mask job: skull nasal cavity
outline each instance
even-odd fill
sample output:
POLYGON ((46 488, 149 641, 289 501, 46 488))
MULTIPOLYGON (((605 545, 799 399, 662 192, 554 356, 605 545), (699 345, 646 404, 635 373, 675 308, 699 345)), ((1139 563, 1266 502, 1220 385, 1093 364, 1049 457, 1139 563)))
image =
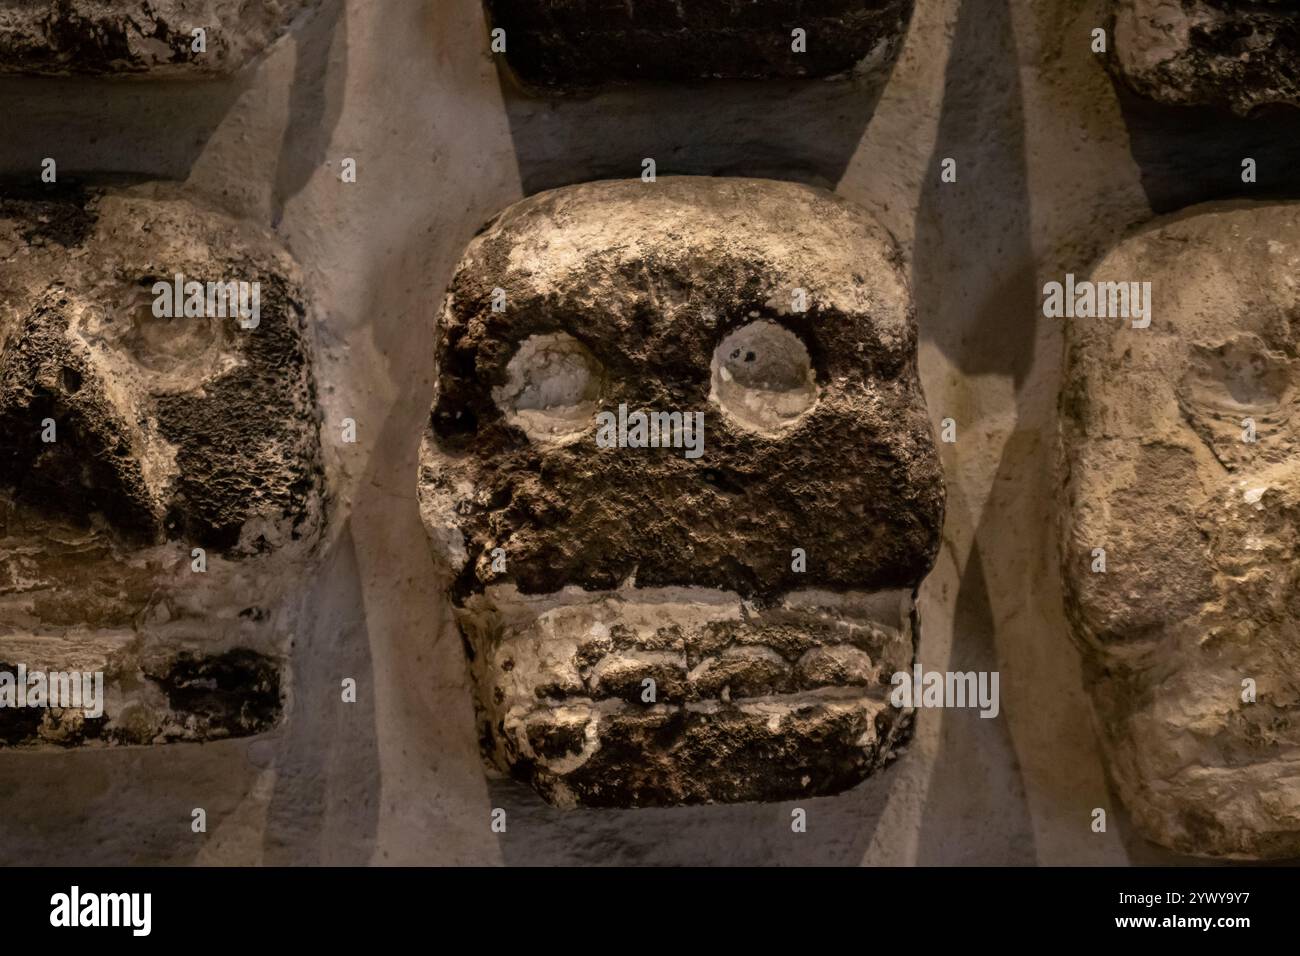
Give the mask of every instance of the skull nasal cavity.
POLYGON ((730 418, 743 427, 766 434, 778 434, 793 425, 817 400, 817 388, 808 350, 796 335, 774 321, 762 320, 747 324, 725 337, 715 350, 711 366, 711 398, 730 418))
POLYGON ((509 423, 521 429, 534 441, 558 441, 572 439, 586 431, 595 413, 603 382, 603 372, 599 362, 584 345, 564 332, 530 336, 522 342, 506 367, 507 383, 492 390, 493 399, 509 423))

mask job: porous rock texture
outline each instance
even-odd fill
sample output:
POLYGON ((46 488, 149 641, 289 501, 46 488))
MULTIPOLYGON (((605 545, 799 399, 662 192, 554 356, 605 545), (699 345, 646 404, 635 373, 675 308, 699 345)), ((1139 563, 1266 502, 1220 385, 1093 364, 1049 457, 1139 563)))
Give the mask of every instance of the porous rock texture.
POLYGON ((1151 224, 1117 246, 1093 271, 1093 280, 1152 282, 1153 314, 1150 328, 1136 329, 1125 319, 1069 319, 1067 377, 1061 403, 1065 497, 1063 548, 1068 616, 1083 655, 1110 776, 1140 830, 1151 840, 1184 853, 1211 857, 1272 858, 1300 856, 1300 460, 1297 382, 1300 374, 1300 205, 1209 204, 1151 224), (1105 573, 1093 569, 1098 547, 1105 550, 1105 573))
POLYGON ((233 73, 255 57, 285 31, 293 19, 316 0, 261 0, 251 3, 240 0, 0 0, 0 71, 49 75, 86 74, 152 75, 181 78, 233 73), (204 50, 195 51, 193 30, 204 30, 204 50))
POLYGON ((914 591, 936 557, 943 514, 942 480, 916 372, 916 329, 901 258, 890 236, 864 212, 824 190, 765 180, 670 177, 653 182, 605 181, 544 192, 506 209, 471 242, 453 279, 440 319, 435 400, 421 453, 419 492, 422 516, 446 571, 471 662, 483 748, 493 765, 529 782, 557 805, 628 806, 775 799, 842 791, 891 759, 907 738, 911 713, 889 705, 890 677, 914 659, 914 591), (601 415, 620 408, 704 416, 703 453, 694 458, 678 447, 601 447, 596 441, 601 415))
POLYGON ((914 0, 690 0, 641 0, 612 3, 605 0, 486 0, 491 26, 505 31, 506 55, 510 67, 526 86, 556 91, 577 90, 633 81, 685 81, 717 78, 754 79, 824 77, 857 72, 883 71, 891 63, 904 35, 914 0), (795 29, 803 29, 806 46, 802 53, 793 50, 795 29))
POLYGON ((325 495, 316 398, 307 333, 308 305, 296 265, 260 230, 162 186, 0 194, 0 671, 103 671, 106 713, 95 719, 78 710, 0 709, 0 745, 140 744, 246 735, 275 725, 286 689, 283 662, 294 621, 285 597, 309 570, 323 526, 325 495), (177 273, 192 281, 258 283, 257 313, 241 317, 158 317, 155 283, 173 283, 177 273), (195 549, 203 549, 206 571, 194 571, 195 549))
POLYGON ((1282 104, 1300 107, 1300 0, 1113 0, 1112 33, 1115 51, 1106 60, 1112 71, 1136 92, 1151 99, 1174 105, 1203 105, 1225 107, 1244 115, 1264 106, 1282 104))

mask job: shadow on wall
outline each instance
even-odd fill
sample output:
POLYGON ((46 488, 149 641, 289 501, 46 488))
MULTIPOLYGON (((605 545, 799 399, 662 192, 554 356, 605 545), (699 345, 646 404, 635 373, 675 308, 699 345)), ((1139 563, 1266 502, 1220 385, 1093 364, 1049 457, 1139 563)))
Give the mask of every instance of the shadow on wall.
POLYGON ((344 0, 328 0, 298 29, 294 72, 289 95, 288 120, 278 155, 272 195, 272 226, 278 228, 286 203, 298 193, 327 159, 329 146, 343 106, 347 72, 346 17, 344 0), (337 49, 339 61, 330 63, 331 55, 337 49))
POLYGON ((370 862, 377 835, 381 779, 374 702, 374 684, 365 606, 350 522, 341 532, 303 605, 310 609, 293 644, 290 665, 292 692, 276 754, 274 789, 267 815, 262 862, 268 865, 364 865, 370 862), (343 678, 355 680, 355 703, 343 703, 343 678))
MULTIPOLYGON (((44 750, 5 753, 0 764, 0 865, 76 866, 99 865, 183 865, 202 862, 218 841, 226 843, 222 860, 247 865, 258 863, 256 848, 249 845, 249 836, 259 829, 255 794, 266 770, 257 764, 261 754, 244 738, 210 743, 55 752, 44 750), (207 833, 192 832, 193 809, 205 810, 207 833)), ((275 740, 275 732, 258 739, 262 742, 275 740)))
MULTIPOLYGON (((287 38, 282 38, 232 76, 187 80, 164 80, 94 76, 53 77, 9 76, 0 79, 0 115, 6 116, 6 135, 0 138, 0 172, 37 179, 44 157, 56 158, 60 178, 66 173, 88 175, 124 169, 141 178, 184 180, 237 100, 254 84, 261 62, 287 38)), ((275 182, 276 218, 287 199, 305 183, 309 160, 323 153, 337 116, 325 116, 322 104, 342 100, 320 89, 327 82, 324 67, 331 39, 343 20, 344 0, 325 0, 291 28, 299 43, 290 108, 297 121, 289 123, 275 182)), ((333 82, 342 84, 342 71, 330 72, 333 82)))
POLYGON ((1218 109, 1164 105, 1137 96, 1120 82, 1114 84, 1129 137, 1132 156, 1140 169, 1142 185, 1154 213, 1165 214, 1196 203, 1226 198, 1275 199, 1300 199, 1300 109, 1279 106, 1248 119, 1218 109), (1242 182, 1243 159, 1256 160, 1256 183, 1242 182))
POLYGON ((507 829, 498 838, 505 865, 593 865, 860 866, 871 840, 896 775, 887 768, 852 790, 838 796, 810 798, 795 801, 622 810, 598 809, 561 810, 547 804, 528 786, 509 779, 488 779, 492 806, 507 809, 507 829), (792 831, 793 809, 806 810, 806 832, 792 831))
POLYGON ((590 180, 640 177, 644 158, 654 158, 657 175, 749 176, 795 181, 832 189, 842 176, 874 112, 888 78, 883 76, 830 80, 715 81, 684 84, 643 84, 614 88, 592 95, 545 98, 527 93, 517 84, 502 57, 498 57, 499 76, 524 195, 590 180))
MULTIPOLYGON (((932 341, 965 376, 1003 376, 1015 384, 1017 429, 1022 427, 1029 401, 1024 387, 1033 363, 1038 313, 1018 57, 1007 0, 966 0, 960 10, 948 63, 936 144, 918 206, 912 280, 921 336, 932 341), (943 158, 957 160, 957 182, 944 183, 938 175, 943 158)), ((1004 705, 1000 718, 982 719, 972 710, 922 711, 918 720, 942 719, 940 745, 927 790, 916 863, 1033 864, 1036 860, 1033 829, 1004 705), (995 829, 986 824, 991 816, 1001 821, 995 829)), ((956 564, 961 574, 954 611, 950 661, 920 661, 926 670, 1005 671, 994 642, 995 624, 983 556, 998 553, 999 541, 1015 529, 1025 503, 998 498, 997 488, 1031 486, 1051 473, 1044 463, 1015 455, 1022 443, 1008 440, 992 482, 993 492, 971 543, 957 541, 956 564)), ((979 408, 955 409, 959 432, 975 438, 979 408)), ((950 500, 963 496, 950 475, 950 500)), ((1005 701, 1008 680, 1005 672, 1001 684, 1005 701)))
POLYGON ((67 173, 92 173, 129 167, 133 173, 146 177, 183 180, 232 106, 252 80, 252 68, 233 77, 200 81, 109 80, 95 77, 54 78, 12 77, 0 78, 0 115, 6 116, 6 135, 0 138, 0 169, 16 175, 29 174, 36 182, 45 156, 56 160, 60 177, 67 173))

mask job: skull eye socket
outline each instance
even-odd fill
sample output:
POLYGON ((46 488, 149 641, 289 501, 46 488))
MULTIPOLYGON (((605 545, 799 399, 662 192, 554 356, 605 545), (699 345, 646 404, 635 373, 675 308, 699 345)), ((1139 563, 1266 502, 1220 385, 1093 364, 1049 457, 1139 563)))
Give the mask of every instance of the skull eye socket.
POLYGON ((224 344, 220 320, 204 318, 161 318, 154 315, 150 306, 142 304, 135 307, 129 315, 130 325, 121 342, 139 363, 152 371, 167 372, 175 370, 178 364, 195 364, 196 359, 208 359, 210 353, 224 344))
POLYGON ((507 382, 492 389, 492 398, 509 423, 521 429, 533 441, 566 441, 575 439, 589 429, 603 385, 604 375, 600 363, 583 344, 565 333, 551 333, 526 337, 506 366, 507 382))
POLYGON ((1181 388, 1200 410, 1211 414, 1234 415, 1239 413, 1272 411, 1284 404, 1291 385, 1291 363, 1283 356, 1266 348, 1263 342, 1252 336, 1242 336, 1214 347, 1196 346, 1193 351, 1193 362, 1181 388))
POLYGON ((238 362, 232 334, 227 325, 236 320, 199 317, 166 318, 153 315, 152 299, 135 289, 110 308, 87 310, 81 317, 80 333, 88 340, 103 346, 115 357, 115 364, 122 364, 148 372, 147 390, 154 394, 181 394, 193 391, 238 362))
POLYGON ((768 435, 778 435, 792 427, 817 401, 818 391, 809 353, 798 336, 774 321, 760 319, 729 333, 715 349, 711 365, 711 401, 718 405, 732 420, 746 429, 768 435))
POLYGON ((1275 458, 1283 450, 1274 440, 1288 436, 1295 403, 1295 361, 1279 351, 1271 350, 1256 334, 1240 334, 1214 345, 1192 344, 1189 364, 1176 388, 1178 404, 1187 422, 1226 468, 1251 467, 1275 458), (1248 426, 1259 438, 1242 438, 1248 426))

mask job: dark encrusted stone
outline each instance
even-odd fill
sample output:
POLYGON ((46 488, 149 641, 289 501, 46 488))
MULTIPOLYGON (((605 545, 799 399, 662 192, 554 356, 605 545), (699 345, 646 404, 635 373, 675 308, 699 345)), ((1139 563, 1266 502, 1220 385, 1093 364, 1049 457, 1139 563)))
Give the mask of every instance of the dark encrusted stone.
POLYGON ((755 79, 821 77, 848 73, 867 60, 867 67, 887 65, 898 48, 912 10, 912 0, 761 0, 739 3, 734 0, 638 0, 634 4, 601 0, 486 0, 492 26, 505 30, 508 64, 527 86, 558 90, 572 90, 633 81, 684 81, 717 78, 755 79), (793 30, 805 30, 806 52, 793 51, 793 30))
POLYGON ((634 574, 639 586, 698 585, 771 598, 794 586, 881 589, 914 586, 932 564, 943 516, 942 482, 915 368, 915 328, 897 251, 879 228, 834 195, 793 184, 702 177, 592 183, 544 193, 511 207, 478 236, 452 284, 438 345, 438 392, 432 412, 432 438, 450 457, 450 473, 478 490, 458 519, 471 555, 457 593, 481 589, 479 556, 508 541, 510 579, 526 593, 550 593, 565 585, 611 589, 634 574), (587 441, 547 446, 531 442, 495 405, 492 390, 506 382, 509 359, 528 336, 569 332, 585 346, 604 372, 601 408, 706 410, 706 453, 694 461, 669 448, 610 454, 587 441), (723 337, 758 318, 773 319, 807 347, 822 396, 793 434, 774 436, 742 427, 710 405, 711 358, 723 337), (562 270, 550 269, 536 257, 571 238, 582 244, 562 270), (791 570, 791 542, 816 541, 819 556, 801 573, 791 570), (778 299, 801 285, 809 290, 808 311, 794 312, 778 299), (509 308, 493 312, 492 289, 504 288, 509 308))
POLYGON ((211 0, 198 5, 179 0, 5 0, 0 0, 0 73, 127 75, 204 76, 235 72, 274 41, 313 0, 259 0, 254 4, 235 0, 211 0), (195 50, 194 29, 204 30, 203 50, 195 50))
POLYGON ((420 457, 420 511, 448 577, 473 676, 480 738, 489 764, 528 782, 557 806, 631 807, 796 798, 843 791, 892 761, 910 735, 911 711, 890 701, 892 676, 912 666, 916 628, 913 593, 935 559, 943 517, 944 489, 916 369, 916 328, 901 255, 889 234, 864 211, 826 191, 764 179, 671 178, 597 182, 542 193, 506 209, 473 239, 455 275, 440 319, 435 400, 420 457), (614 447, 599 436, 617 410, 703 420, 703 442, 614 447))
POLYGON ((1267 106, 1281 105, 1300 106, 1300 3, 1295 0, 1260 0, 1251 3, 1234 0, 1183 0, 1179 4, 1150 0, 1112 0, 1111 24, 1115 50, 1105 60, 1114 74, 1141 96, 1169 104, 1225 107, 1243 115, 1267 106))
POLYGON ((13 258, 0 287, 51 285, 25 304, 13 297, 17 327, 0 330, 0 477, 19 505, 89 525, 99 514, 126 539, 140 545, 176 538, 235 557, 269 548, 265 538, 240 536, 251 519, 268 520, 293 538, 318 524, 323 482, 314 386, 305 337, 305 306, 296 276, 282 274, 281 263, 244 242, 223 247, 224 219, 213 212, 168 201, 129 199, 118 210, 130 219, 102 220, 102 192, 77 190, 60 199, 56 193, 38 200, 8 198, 0 203, 0 231, 37 243, 55 242, 87 277, 84 288, 74 275, 16 276, 24 259, 13 258), (155 230, 174 242, 192 234, 197 252, 188 279, 259 283, 260 313, 256 330, 239 331, 234 318, 149 317, 154 282, 173 279, 146 238, 155 230), (163 335, 193 346, 194 353, 223 352, 224 368, 203 368, 205 378, 186 389, 160 383, 173 346, 158 341, 163 335), (161 440, 174 448, 176 472, 166 483, 148 482, 141 467, 146 443, 161 440), (101 342, 81 331, 82 314, 99 306, 119 311, 117 330, 101 342), (108 277, 85 267, 110 244, 123 258, 108 277), (99 349, 123 358, 131 383, 108 377, 99 349), (119 390, 128 383, 138 387, 143 408, 122 403, 119 390), (41 442, 41 421, 53 419, 60 440, 41 442), (127 228, 138 240, 119 241, 127 228))

